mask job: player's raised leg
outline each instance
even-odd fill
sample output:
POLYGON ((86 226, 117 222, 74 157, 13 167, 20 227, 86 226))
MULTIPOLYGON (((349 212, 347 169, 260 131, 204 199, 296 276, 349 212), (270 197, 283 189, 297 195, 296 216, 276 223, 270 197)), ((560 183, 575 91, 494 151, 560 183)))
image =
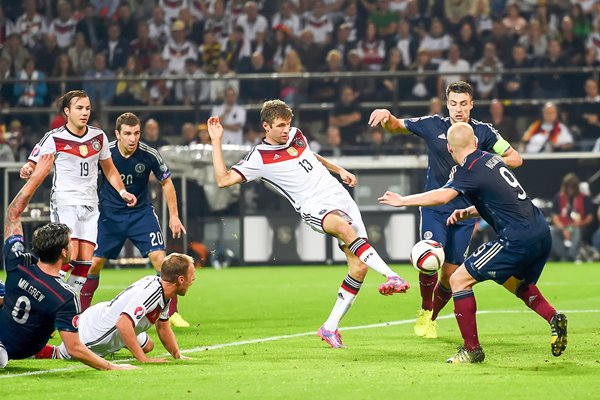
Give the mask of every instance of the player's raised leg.
POLYGON ((349 249, 360 261, 387 278, 387 282, 379 286, 379 290, 381 294, 388 295, 395 293, 402 293, 409 289, 409 284, 393 271, 364 237, 359 237, 342 211, 334 211, 329 213, 323 218, 322 223, 323 230, 347 244, 349 249))

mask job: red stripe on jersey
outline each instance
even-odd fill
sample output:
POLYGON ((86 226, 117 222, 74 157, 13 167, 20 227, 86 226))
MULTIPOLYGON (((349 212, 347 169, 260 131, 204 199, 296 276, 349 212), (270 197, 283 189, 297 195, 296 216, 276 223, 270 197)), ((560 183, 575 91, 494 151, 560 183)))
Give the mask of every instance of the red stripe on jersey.
POLYGON ((473 167, 475 163, 483 157, 483 155, 481 155, 481 156, 472 161, 468 168, 466 169, 469 170, 473 167))
POLYGON ((146 314, 146 316, 151 323, 154 324, 158 319, 162 311, 158 307, 151 312, 146 314))
POLYGON ((295 136, 288 147, 282 149, 274 150, 268 150, 258 149, 261 156, 264 164, 269 164, 276 163, 293 159, 298 158, 303 152, 307 147, 306 140, 302 134, 299 131, 295 136))
POLYGON ((57 153, 60 152, 71 154, 78 157, 85 158, 91 157, 97 154, 101 151, 103 144, 103 135, 101 134, 84 142, 79 142, 57 137, 54 138, 57 153))
POLYGON ((60 295, 51 287, 45 282, 41 280, 32 273, 27 267, 20 265, 17 267, 20 269, 28 275, 34 280, 44 286, 52 293, 57 297, 63 302, 66 300, 60 295))

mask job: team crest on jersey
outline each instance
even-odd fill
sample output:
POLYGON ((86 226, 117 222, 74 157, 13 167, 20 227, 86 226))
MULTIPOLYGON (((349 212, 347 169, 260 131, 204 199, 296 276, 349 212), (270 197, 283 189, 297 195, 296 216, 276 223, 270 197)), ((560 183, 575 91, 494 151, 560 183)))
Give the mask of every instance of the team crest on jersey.
POLYGON ((433 236, 432 232, 430 231, 426 231, 423 236, 424 238, 424 239, 428 240, 432 238, 433 236))
POLYGON ((14 243, 11 249, 11 252, 16 254, 24 252, 24 246, 22 242, 19 241, 14 243))
POLYGON ((306 147, 306 143, 304 141, 301 137, 299 137, 295 139, 295 144, 300 147, 306 147))
POLYGON ((166 172, 168 168, 167 167, 165 164, 161 164, 160 167, 159 167, 162 172, 166 172))
POLYGON ((97 139, 93 139, 91 143, 92 148, 97 152, 98 152, 101 150, 101 146, 100 142, 97 139))
POLYGON ((297 149, 293 147, 289 147, 287 150, 288 154, 294 157, 298 155, 298 151, 297 149))
POLYGON ((141 163, 139 163, 135 165, 135 171, 138 173, 143 173, 145 170, 145 165, 141 163))
POLYGON ((80 156, 86 157, 88 154, 88 149, 87 145, 80 145, 79 148, 79 153, 82 155, 80 156))
POLYGON ((139 306, 135 309, 134 314, 135 316, 138 320, 142 318, 144 314, 144 308, 140 306, 139 306))

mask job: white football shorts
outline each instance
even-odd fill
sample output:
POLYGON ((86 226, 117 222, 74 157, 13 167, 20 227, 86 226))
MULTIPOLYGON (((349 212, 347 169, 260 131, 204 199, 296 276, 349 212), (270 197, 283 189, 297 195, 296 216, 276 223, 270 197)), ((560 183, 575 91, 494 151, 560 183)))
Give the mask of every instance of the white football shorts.
POLYGON ((50 203, 50 216, 51 222, 58 223, 62 223, 68 226, 71 230, 71 238, 86 241, 95 244, 97 243, 97 236, 99 211, 97 206, 81 205, 57 205, 50 203))

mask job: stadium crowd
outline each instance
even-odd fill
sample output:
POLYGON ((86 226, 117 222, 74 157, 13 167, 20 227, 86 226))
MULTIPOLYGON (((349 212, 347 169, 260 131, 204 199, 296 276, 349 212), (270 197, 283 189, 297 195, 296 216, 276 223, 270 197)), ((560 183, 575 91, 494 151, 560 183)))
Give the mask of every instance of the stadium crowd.
MULTIPOLYGON (((600 1, 475 0, 453 1, 429 0, 275 0, 251 1, 229 0, 25 0, 21 2, 4 2, 0 7, 0 108, 12 108, 12 113, 3 112, 0 159, 22 161, 27 149, 50 126, 59 126, 64 122, 59 112, 50 122, 44 115, 18 115, 18 109, 53 106, 61 94, 76 87, 86 89, 94 104, 123 106, 208 105, 226 121, 231 143, 252 144, 258 140, 256 121, 235 110, 273 98, 280 98, 293 106, 304 103, 333 105, 310 115, 317 124, 306 132, 321 144, 321 149, 332 154, 378 153, 383 154, 422 151, 401 138, 401 145, 380 131, 366 129, 364 102, 432 102, 430 111, 444 114, 445 108, 439 106, 446 84, 462 78, 476 87, 476 101, 486 101, 476 118, 493 123, 510 142, 524 152, 593 150, 600 133, 598 76, 592 67, 579 73, 556 73, 556 68, 600 66, 600 1), (255 74, 354 71, 409 71, 412 76, 399 78, 321 78, 235 79, 237 74, 255 74), (116 79, 78 82, 76 77, 116 79), (539 68, 540 73, 526 74, 519 69, 539 68), (542 104, 545 99, 558 99, 558 104, 542 104), (527 106, 518 101, 525 99, 538 99, 527 106), (443 75, 422 75, 436 71, 443 75)), ((200 116, 189 114, 141 113, 142 119, 157 118, 167 143, 203 142, 198 128, 190 132, 210 115, 203 111, 200 116)), ((418 111, 402 108, 408 115, 418 111)))

